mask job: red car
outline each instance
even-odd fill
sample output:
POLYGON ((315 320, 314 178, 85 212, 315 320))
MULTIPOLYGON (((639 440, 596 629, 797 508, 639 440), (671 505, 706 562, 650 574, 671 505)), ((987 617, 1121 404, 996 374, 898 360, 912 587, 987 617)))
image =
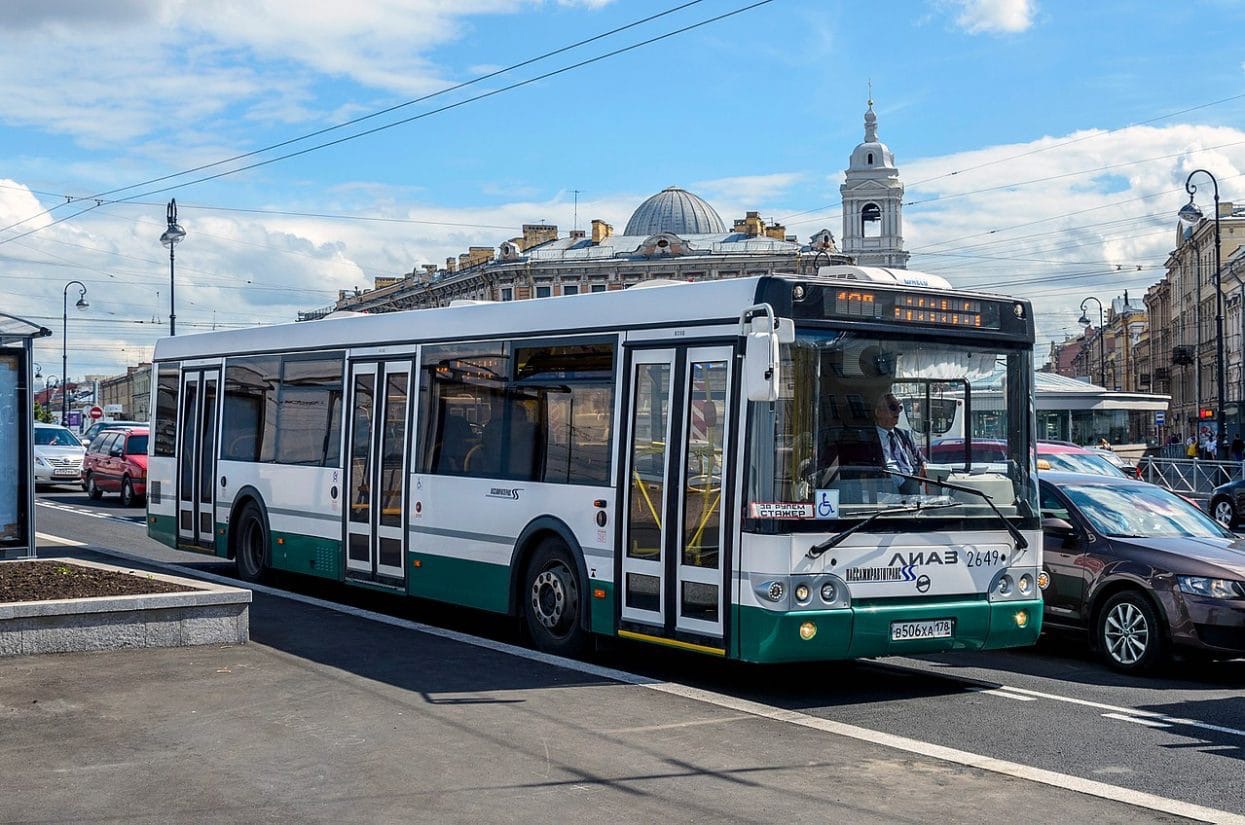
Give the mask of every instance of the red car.
POLYGON ((102 430, 89 445, 82 466, 82 488, 94 499, 98 500, 104 492, 116 492, 120 494, 121 504, 128 507, 142 503, 146 496, 148 439, 149 431, 147 426, 102 430))

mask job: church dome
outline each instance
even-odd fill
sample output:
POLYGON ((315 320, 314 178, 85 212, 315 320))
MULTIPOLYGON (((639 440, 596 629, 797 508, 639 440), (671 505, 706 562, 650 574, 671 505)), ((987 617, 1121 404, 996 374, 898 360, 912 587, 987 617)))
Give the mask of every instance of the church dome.
POLYGON ((877 134, 877 118, 872 109, 873 100, 868 100, 868 107, 865 117, 865 140, 855 148, 851 156, 850 169, 864 171, 875 169, 880 169, 889 171, 896 169, 893 154, 887 145, 879 140, 877 134))
POLYGON ((698 234, 724 234, 727 230, 721 218, 711 205, 701 198, 676 186, 671 186, 644 201, 635 211, 628 222, 624 234, 630 236, 648 236, 664 232, 682 236, 698 234))

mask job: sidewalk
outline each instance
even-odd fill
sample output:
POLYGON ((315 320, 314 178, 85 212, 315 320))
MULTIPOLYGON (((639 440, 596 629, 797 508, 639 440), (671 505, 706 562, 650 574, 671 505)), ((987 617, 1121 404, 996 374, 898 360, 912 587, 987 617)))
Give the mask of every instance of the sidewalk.
POLYGON ((0 661, 0 823, 341 822, 851 822, 978 822, 994 816, 1119 823, 1184 821, 1144 809, 906 753, 512 655, 258 592, 251 609, 251 644, 25 657, 0 661))

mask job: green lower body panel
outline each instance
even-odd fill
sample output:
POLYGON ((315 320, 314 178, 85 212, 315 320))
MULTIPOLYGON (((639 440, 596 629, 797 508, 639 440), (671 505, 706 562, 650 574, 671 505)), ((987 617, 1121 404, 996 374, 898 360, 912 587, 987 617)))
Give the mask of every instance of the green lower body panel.
POLYGON ((171 515, 160 515, 148 514, 147 521, 147 533, 150 538, 171 547, 177 547, 176 530, 176 517, 171 515))
POLYGON ((734 617, 738 631, 737 658, 753 662, 786 662, 878 657, 952 650, 978 650, 1032 645, 1040 633, 1043 603, 1039 600, 990 603, 983 599, 922 604, 895 604, 877 603, 857 605, 847 609, 782 613, 751 607, 736 607, 734 617), (899 621, 921 621, 947 619, 953 620, 953 632, 950 638, 891 640, 891 623, 899 621), (800 629, 811 622, 813 632, 809 638, 800 629))
POLYGON ((510 568, 507 566, 419 553, 409 553, 408 558, 407 577, 408 593, 412 595, 495 612, 506 612, 509 608, 510 568))
POLYGON ((274 532, 271 537, 270 555, 272 568, 297 573, 334 579, 341 579, 344 566, 342 544, 339 540, 288 533, 274 532))
POLYGON ((597 580, 590 580, 590 591, 587 597, 590 605, 589 610, 590 630, 594 633, 612 636, 615 632, 614 615, 614 590, 613 583, 597 580), (601 598, 596 597, 598 592, 602 594, 601 598))

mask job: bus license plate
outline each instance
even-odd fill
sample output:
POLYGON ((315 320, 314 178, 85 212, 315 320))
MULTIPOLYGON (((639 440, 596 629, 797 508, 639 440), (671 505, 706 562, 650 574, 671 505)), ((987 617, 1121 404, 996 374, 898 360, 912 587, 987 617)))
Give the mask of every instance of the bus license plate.
POLYGON ((923 639, 950 638, 953 634, 953 620, 949 619, 927 621, 897 622, 891 623, 891 641, 897 641, 923 639))

